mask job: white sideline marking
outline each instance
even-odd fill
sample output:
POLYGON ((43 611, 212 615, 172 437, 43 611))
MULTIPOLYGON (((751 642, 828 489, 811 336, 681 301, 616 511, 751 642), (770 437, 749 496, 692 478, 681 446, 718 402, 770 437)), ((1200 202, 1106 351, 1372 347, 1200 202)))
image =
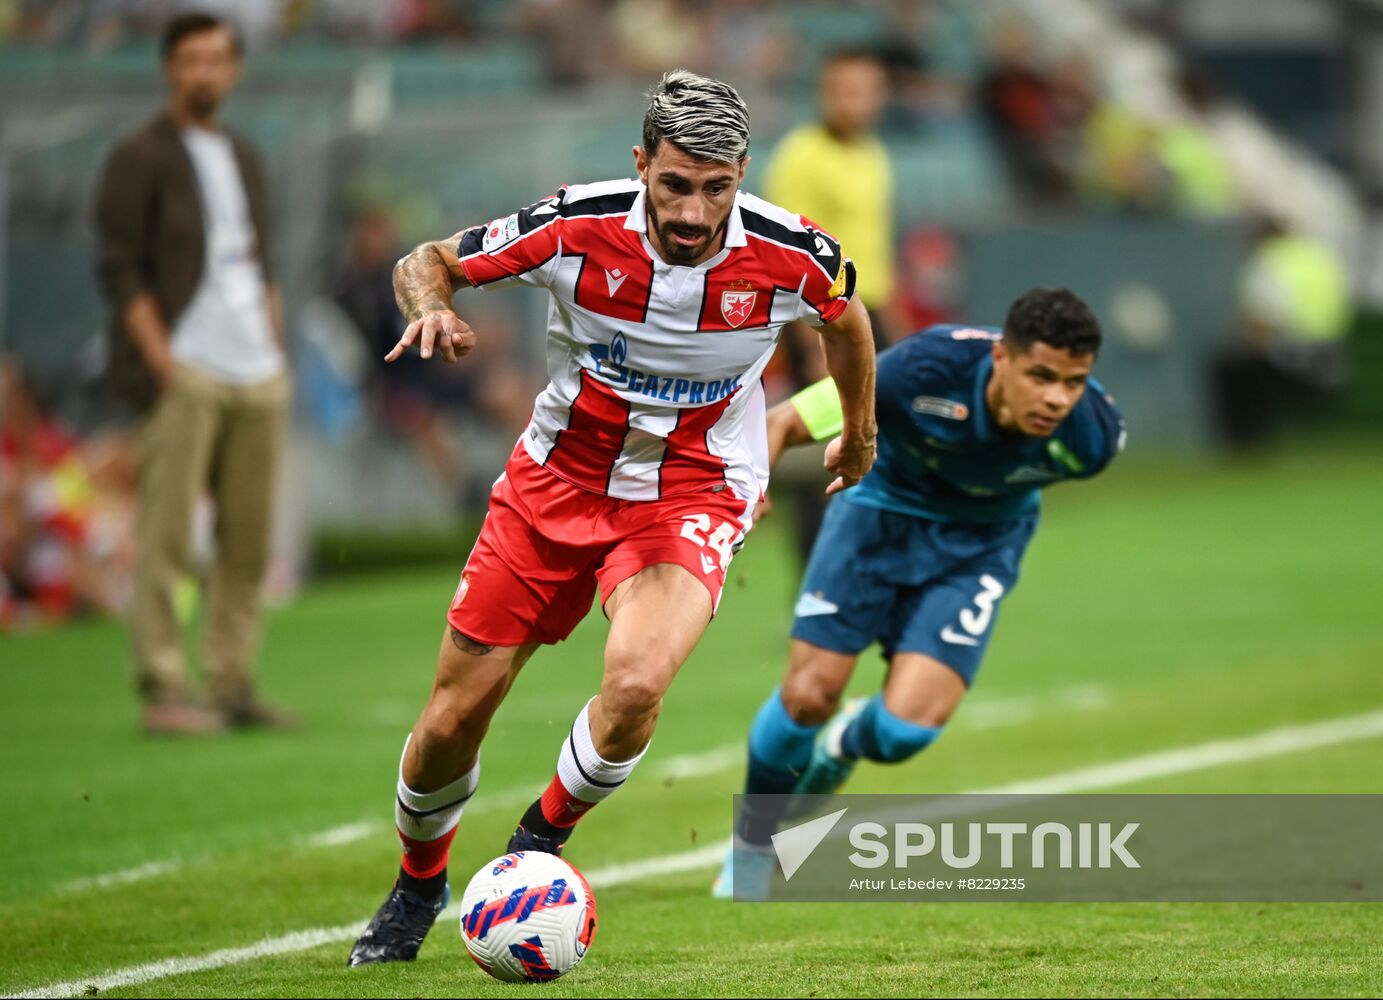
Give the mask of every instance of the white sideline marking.
POLYGON ((542 795, 547 786, 532 786, 527 789, 516 789, 506 792, 481 798, 477 801, 467 805, 463 814, 472 816, 497 811, 520 809, 527 806, 536 798, 542 795))
MULTIPOLYGON (((743 745, 731 745, 700 753, 677 755, 656 763, 649 770, 653 779, 690 778, 722 771, 743 762, 743 745)), ((164 859, 101 875, 81 878, 54 886, 54 891, 67 893, 88 891, 132 883, 176 871, 184 865, 181 859, 164 859)), ((332 848, 358 842, 383 833, 387 825, 379 819, 363 819, 322 830, 300 838, 299 844, 311 848, 332 848)), ((530 789, 517 789, 483 798, 466 809, 467 816, 525 807, 546 788, 536 786, 530 789)))
POLYGON ((694 778, 743 766, 746 755, 746 742, 741 742, 698 753, 678 755, 656 762, 650 770, 654 779, 671 779, 694 778))
POLYGON ((594 869, 588 873, 588 880, 593 886, 610 887, 640 880, 648 876, 669 874, 702 869, 720 864, 730 843, 729 837, 706 846, 677 854, 651 858, 594 869))
MULTIPOLYGON (((966 714, 967 725, 973 729, 989 729, 1018 724, 1052 708, 1091 710, 1107 707, 1113 700, 1108 688, 1094 683, 1067 687, 1044 696, 1020 696, 988 699, 973 706, 966 714)), ((652 762, 645 775, 655 780, 696 778, 740 767, 744 763, 745 747, 743 743, 735 743, 700 752, 678 755, 652 762)), ((374 835, 383 829, 384 824, 377 820, 364 819, 359 821, 328 829, 304 838, 302 843, 311 847, 331 847, 358 841, 374 835)), ((489 796, 482 794, 477 801, 467 807, 466 814, 471 816, 524 807, 543 792, 545 787, 535 786, 528 790, 520 789, 489 796)))
POLYGON ((384 829, 384 823, 378 820, 368 819, 326 829, 302 838, 300 842, 305 846, 315 848, 326 848, 353 843, 373 836, 384 829))
MULTIPOLYGON (((964 724, 969 728, 986 730, 1019 724, 1050 709, 1093 710, 1107 707, 1113 701, 1109 689, 1096 683, 1061 688, 1048 695, 1026 695, 988 698, 967 708, 964 724)), ((696 778, 740 767, 744 760, 744 743, 736 743, 697 753, 677 755, 650 764, 647 774, 655 780, 696 778)), ((55 886, 57 892, 83 892, 128 884, 180 870, 184 863, 181 859, 164 859, 101 875, 81 878, 55 886)), ((309 834, 299 840, 300 845, 312 848, 328 848, 347 845, 381 834, 387 826, 380 819, 366 818, 309 834)), ((517 789, 493 795, 483 795, 465 812, 472 816, 524 807, 543 792, 545 786, 528 789, 517 789)))
POLYGON ((146 863, 133 867, 96 876, 80 878, 59 884, 55 887, 55 891, 68 893, 87 891, 132 883, 176 871, 183 865, 179 859, 166 859, 146 863))
POLYGON ((1383 710, 1308 724, 1281 727, 1245 737, 1226 739, 1144 755, 1110 763, 1061 773, 1044 778, 1024 780, 983 790, 984 794, 1065 794, 1137 783, 1145 780, 1349 742, 1383 736, 1383 710))
MULTIPOLYGON (((335 927, 310 929, 264 940, 248 947, 219 950, 203 956, 167 959, 114 971, 94 978, 57 983, 10 995, 16 998, 51 998, 77 996, 94 989, 101 992, 116 988, 140 985, 157 979, 211 970, 352 940, 364 929, 365 920, 335 927)), ((606 888, 652 876, 700 869, 719 863, 729 845, 727 840, 694 851, 592 870, 586 874, 592 886, 606 888)), ((438 919, 459 919, 460 906, 452 905, 438 919)))
MULTIPOLYGON (((1383 709, 1368 713, 1301 725, 1280 727, 1244 737, 1221 740, 1138 756, 1115 762, 969 792, 973 794, 1066 794, 1139 782, 1151 779, 1383 736, 1383 709)), ((203 971, 309 949, 354 938, 364 926, 364 920, 336 927, 311 929, 268 939, 247 947, 221 950, 197 957, 172 958, 113 971, 94 977, 50 984, 10 995, 18 999, 79 996, 93 987, 99 991, 145 983, 161 978, 203 971)), ((610 887, 651 876, 709 868, 719 863, 729 843, 727 839, 695 850, 594 869, 587 876, 594 886, 610 887)))
POLYGON ((138 985, 169 976, 205 971, 279 955, 307 950, 322 945, 347 940, 356 936, 366 923, 361 921, 350 925, 301 931, 265 940, 247 947, 219 950, 202 956, 167 959, 114 971, 92 978, 49 985, 12 995, 18 998, 44 998, 77 996, 92 990, 101 991, 138 985))
POLYGON ((998 697, 976 700, 974 704, 964 706, 959 719, 960 725, 972 729, 989 729, 1015 725, 1054 709, 1063 710, 1090 711, 1108 707, 1114 700, 1109 688, 1098 684, 1084 684, 1062 688, 1045 695, 998 697))

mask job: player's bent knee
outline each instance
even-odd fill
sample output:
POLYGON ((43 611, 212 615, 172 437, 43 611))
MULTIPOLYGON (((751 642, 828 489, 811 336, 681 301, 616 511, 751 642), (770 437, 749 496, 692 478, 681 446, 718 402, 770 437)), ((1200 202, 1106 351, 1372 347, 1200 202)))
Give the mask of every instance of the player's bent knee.
POLYGON ((892 660, 890 677, 885 686, 884 700, 891 715, 920 726, 939 727, 946 725, 965 697, 968 690, 964 675, 955 669, 940 662, 917 654, 900 654, 892 660))
POLYGON ((606 679, 601 688, 601 704, 604 714, 615 724, 640 721, 658 712, 664 692, 661 685, 651 678, 635 675, 622 675, 606 679))
POLYGON ((930 703, 908 714, 907 721, 923 727, 940 728, 947 724, 959 704, 958 700, 954 702, 936 702, 930 703))
POLYGON ((447 745, 459 745, 463 743, 478 743, 487 731, 490 720, 508 688, 507 678, 495 677, 484 683, 478 683, 474 678, 436 684, 419 721, 428 736, 447 745))
POLYGON ((809 665, 795 665, 783 682, 781 692, 783 703, 790 717, 800 725, 821 725, 838 711, 844 684, 849 678, 848 672, 842 677, 829 671, 814 669, 809 665))
POLYGON ((455 748, 479 743, 487 727, 487 721, 478 717, 473 713, 458 711, 444 701, 434 698, 423 712, 416 727, 424 746, 438 745, 455 748))
POLYGON ((641 684, 654 683, 653 678, 674 676, 682 662, 667 650, 658 648, 656 643, 640 643, 625 641, 612 641, 607 647, 604 657, 606 685, 613 679, 634 688, 641 684))
POLYGON ((789 717, 798 725, 820 725, 830 718, 840 707, 840 691, 812 682, 810 678, 784 683, 781 690, 782 701, 789 717))
POLYGON ((853 672, 857 657, 820 648, 800 640, 794 640, 789 667, 780 689, 782 701, 790 718, 799 725, 820 726, 839 710, 842 694, 853 672))

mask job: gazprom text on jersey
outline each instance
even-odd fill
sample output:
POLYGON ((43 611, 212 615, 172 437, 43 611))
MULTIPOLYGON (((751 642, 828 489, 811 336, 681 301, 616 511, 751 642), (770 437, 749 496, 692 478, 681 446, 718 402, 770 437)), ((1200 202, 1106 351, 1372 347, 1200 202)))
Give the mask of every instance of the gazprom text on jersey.
POLYGON ((590 353, 595 365, 594 374, 613 386, 625 388, 629 391, 667 402, 686 402, 690 404, 710 404, 728 396, 740 387, 738 378, 700 380, 647 373, 623 364, 627 350, 622 333, 609 345, 590 344, 590 353))

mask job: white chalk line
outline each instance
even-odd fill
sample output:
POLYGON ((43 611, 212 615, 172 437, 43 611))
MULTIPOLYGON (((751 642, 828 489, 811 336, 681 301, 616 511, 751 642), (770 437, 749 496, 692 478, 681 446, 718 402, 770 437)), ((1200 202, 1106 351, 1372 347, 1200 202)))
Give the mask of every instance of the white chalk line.
POLYGON ((75 879, 60 884, 54 887, 57 892, 70 893, 91 891, 129 884, 173 872, 182 866, 181 860, 171 858, 146 863, 100 875, 75 879))
MULTIPOLYGON (((1109 763, 973 791, 966 794, 1067 794, 1119 786, 1192 771, 1235 764, 1383 736, 1383 709, 1364 714, 1276 728, 1249 735, 1147 754, 1109 763)), ((49 984, 10 995, 15 998, 69 997, 90 991, 138 985, 166 977, 206 971, 354 939, 366 923, 362 920, 331 928, 316 928, 267 939, 247 947, 219 950, 205 955, 172 958, 111 971, 98 976, 49 984)), ((730 842, 726 839, 694 850, 591 870, 587 875, 593 887, 607 888, 649 877, 709 868, 721 862, 730 842)))
MULTIPOLYGON (((988 729, 1019 724, 1051 709, 1096 710, 1107 707, 1113 700, 1109 689, 1101 685, 1087 684, 1063 688, 1051 694, 994 698, 976 704, 967 717, 969 728, 988 729)), ((700 752, 678 755, 650 762, 645 777, 655 781, 693 779, 742 767, 745 759, 745 743, 735 743, 700 752)), ((364 840, 383 832, 388 825, 381 819, 362 819, 311 834, 300 841, 303 846, 319 848, 339 846, 364 840)), ((521 808, 543 793, 544 787, 535 786, 489 796, 482 794, 465 812, 470 816, 521 808)))
MULTIPOLYGON (((1016 725, 1051 710, 1099 710, 1107 707, 1114 701, 1108 688, 1096 683, 1061 688, 1049 694, 990 697, 967 708, 964 724, 969 728, 986 730, 1016 725)), ((744 743, 738 743, 652 762, 649 770, 654 780, 694 779, 740 767, 744 764, 744 743)), ((99 875, 80 878, 53 886, 55 892, 65 893, 93 891, 122 886, 176 872, 190 862, 184 858, 164 858, 99 875)), ((336 848, 382 835, 389 828, 383 819, 365 818, 312 833, 297 839, 297 845, 314 849, 336 848)), ((540 786, 487 796, 482 794, 466 811, 471 816, 522 808, 543 792, 540 786)))

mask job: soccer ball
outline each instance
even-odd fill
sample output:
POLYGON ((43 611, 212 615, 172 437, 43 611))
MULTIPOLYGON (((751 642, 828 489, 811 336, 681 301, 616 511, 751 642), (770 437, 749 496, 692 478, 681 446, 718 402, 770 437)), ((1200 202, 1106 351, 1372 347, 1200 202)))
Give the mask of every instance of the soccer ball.
POLYGON ((596 900, 585 878, 577 869, 557 856, 543 852, 523 851, 501 856, 483 866, 469 882, 461 899, 460 931, 472 959, 490 975, 505 982, 537 982, 554 980, 580 963, 593 939, 596 927, 596 900))

